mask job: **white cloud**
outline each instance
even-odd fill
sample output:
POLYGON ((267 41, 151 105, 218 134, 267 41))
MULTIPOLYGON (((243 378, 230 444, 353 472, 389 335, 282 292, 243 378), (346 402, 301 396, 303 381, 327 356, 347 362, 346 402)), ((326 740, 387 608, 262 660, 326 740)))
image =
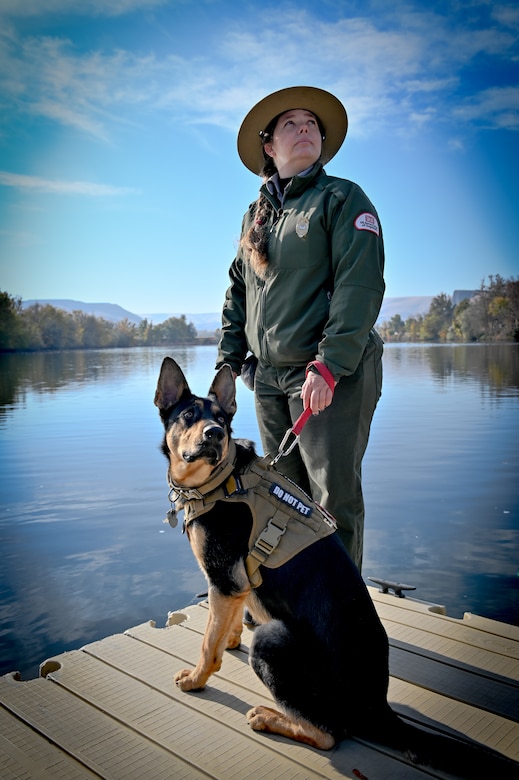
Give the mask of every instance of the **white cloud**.
POLYGON ((17 174, 5 171, 0 171, 0 185, 25 190, 55 194, 61 194, 82 195, 95 197, 118 196, 131 194, 135 194, 137 190, 130 188, 80 181, 65 181, 44 179, 39 177, 17 174))
POLYGON ((102 140, 108 140, 108 135, 102 123, 93 119, 87 111, 81 111, 68 105, 58 102, 53 102, 49 100, 43 100, 32 105, 32 112, 54 120, 64 125, 75 127, 86 133, 97 137, 102 140))
POLYGON ((166 4, 170 0, 83 0, 76 2, 69 0, 0 0, 0 13, 13 17, 41 16, 54 13, 73 14, 84 16, 98 15, 103 16, 116 16, 138 10, 144 10, 157 7, 166 4))
POLYGON ((502 88, 493 88, 485 90, 465 102, 453 111, 454 115, 459 117, 465 121, 475 121, 494 128, 518 131, 519 127, 519 87, 504 87, 502 88))
POLYGON ((458 138, 450 138, 447 143, 448 148, 455 152, 461 152, 465 151, 465 146, 462 140, 458 138))
MULTIPOLYGON (((278 8, 275 25, 264 24, 257 34, 250 25, 239 18, 220 38, 219 49, 211 62, 199 56, 190 66, 184 62, 178 67, 184 78, 175 79, 175 89, 166 91, 161 99, 164 106, 170 105, 193 121, 207 121, 235 128, 238 121, 253 103, 269 92, 292 83, 310 83, 330 89, 344 101, 351 119, 350 133, 365 135, 371 131, 389 127, 404 132, 421 128, 433 118, 445 123, 452 119, 452 111, 465 97, 471 81, 466 76, 476 58, 491 57, 495 62, 506 61, 517 47, 517 40, 505 29, 499 29, 496 24, 467 27, 465 11, 461 8, 459 17, 442 16, 432 11, 410 11, 407 5, 405 11, 369 18, 344 18, 334 22, 324 21, 309 11, 278 8)), ((471 114, 455 116, 471 123, 471 114)), ((491 114, 485 127, 495 127, 491 114)), ((472 88, 477 95, 477 85, 472 88)))
POLYGON ((500 23, 517 31, 519 28, 519 8, 516 4, 512 5, 499 4, 492 7, 492 16, 500 23))
POLYGON ((102 140, 108 140, 110 136, 109 127, 128 120, 126 112, 140 103, 148 103, 155 97, 150 85, 157 81, 156 70, 163 73, 164 65, 156 62, 153 57, 137 57, 130 52, 116 51, 106 55, 98 51, 81 53, 68 40, 48 37, 33 37, 24 40, 4 39, 2 47, 0 37, 0 73, 4 74, 0 84, 3 93, 4 119, 9 119, 8 113, 18 112, 47 117, 61 124, 74 127, 102 140))
MULTIPOLYGON (((404 132, 423 126, 435 115, 446 121, 451 117, 469 123, 478 120, 479 126, 517 128, 514 120, 515 104, 505 105, 512 93, 501 92, 502 107, 496 112, 490 99, 462 93, 468 82, 463 75, 476 57, 511 58, 517 43, 509 28, 515 17, 504 4, 493 9, 494 19, 504 22, 468 27, 463 13, 451 17, 409 6, 370 18, 355 17, 326 22, 315 12, 280 4, 273 24, 263 18, 261 27, 254 26, 244 10, 233 22, 225 17, 214 27, 212 47, 198 48, 192 57, 125 50, 81 50, 64 38, 36 36, 23 39, 11 31, 0 50, 0 88, 3 93, 4 115, 16 111, 42 116, 106 142, 111 141, 120 122, 145 122, 147 117, 168 116, 175 122, 186 124, 206 123, 234 129, 246 110, 264 94, 290 83, 312 83, 332 90, 344 101, 351 119, 350 132, 354 135, 389 127, 404 132), (488 109, 487 124, 481 122, 488 109)), ((84 13, 118 13, 161 5, 162 0, 90 0, 76 6, 84 13)), ((26 12, 70 10, 70 0, 31 0, 23 4, 26 12)), ((16 0, 0 0, 0 12, 19 6, 16 0)))
POLYGON ((459 77, 453 75, 442 78, 424 78, 416 80, 411 79, 405 82, 405 88, 408 93, 421 93, 444 92, 454 89, 459 85, 459 77))

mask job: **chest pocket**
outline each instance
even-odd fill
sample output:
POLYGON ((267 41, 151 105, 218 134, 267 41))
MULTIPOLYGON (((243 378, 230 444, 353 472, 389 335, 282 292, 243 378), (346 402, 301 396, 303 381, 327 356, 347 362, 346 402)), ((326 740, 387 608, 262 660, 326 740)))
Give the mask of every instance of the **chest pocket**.
POLYGON ((323 263, 328 263, 328 239, 321 215, 313 208, 306 210, 286 208, 273 226, 270 236, 269 245, 269 260, 271 264, 281 270, 312 268, 321 267, 323 263))

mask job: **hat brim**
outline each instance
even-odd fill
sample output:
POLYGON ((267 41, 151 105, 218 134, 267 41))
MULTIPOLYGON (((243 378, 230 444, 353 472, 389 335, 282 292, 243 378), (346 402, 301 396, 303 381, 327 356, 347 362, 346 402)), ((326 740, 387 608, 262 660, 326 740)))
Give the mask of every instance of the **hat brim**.
POLYGON ((340 101, 332 94, 319 88, 303 86, 282 89, 269 95, 256 104, 245 117, 239 130, 237 142, 239 156, 245 166, 255 174, 259 174, 265 162, 260 134, 275 117, 291 109, 305 109, 315 114, 324 126, 325 136, 322 145, 321 162, 326 163, 333 158, 340 148, 346 135, 348 124, 346 110, 340 101))

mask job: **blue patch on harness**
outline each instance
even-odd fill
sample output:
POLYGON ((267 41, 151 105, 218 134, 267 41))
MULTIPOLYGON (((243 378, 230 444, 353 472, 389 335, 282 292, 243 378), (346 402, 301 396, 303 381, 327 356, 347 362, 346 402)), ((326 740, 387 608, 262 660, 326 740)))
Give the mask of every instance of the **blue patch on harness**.
POLYGON ((281 502, 286 504, 305 517, 309 517, 312 513, 312 506, 306 504, 301 501, 299 497, 294 495, 275 483, 272 483, 270 487, 269 492, 281 502))

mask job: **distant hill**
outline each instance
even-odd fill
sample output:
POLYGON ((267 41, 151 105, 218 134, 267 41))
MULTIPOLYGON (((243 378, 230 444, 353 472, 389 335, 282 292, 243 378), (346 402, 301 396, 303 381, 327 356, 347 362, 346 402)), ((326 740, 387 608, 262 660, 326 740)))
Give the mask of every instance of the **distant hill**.
MULTIPOLYGON (((212 313, 145 313, 135 314, 115 304, 107 303, 87 303, 80 301, 64 299, 40 299, 23 301, 24 308, 36 303, 51 305, 69 312, 80 310, 112 322, 118 322, 124 319, 136 324, 145 319, 157 325, 172 317, 179 318, 184 315, 188 323, 192 323, 198 332, 213 332, 221 327, 221 316, 220 312, 212 313)), ((405 296, 403 297, 388 297, 384 299, 378 320, 379 324, 387 321, 399 313, 403 321, 412 316, 423 315, 427 313, 434 296, 405 296)), ((474 296, 479 291, 467 290, 455 290, 451 299, 456 306, 463 299, 474 296)))
POLYGON ((117 304, 105 303, 89 303, 68 299, 34 299, 22 301, 23 309, 35 304, 45 305, 48 304, 56 308, 71 312, 79 310, 99 318, 102 318, 110 322, 119 322, 125 319, 137 325, 141 321, 141 317, 124 309, 117 304))
POLYGON ((458 305, 462 301, 468 298, 471 298, 477 295, 481 290, 455 290, 452 296, 452 301, 453 305, 458 305))
POLYGON ((404 321, 412 316, 423 315, 428 311, 434 296, 418 296, 414 297, 389 297, 384 299, 380 313, 377 321, 381 323, 388 321, 394 316, 399 314, 404 321))
POLYGON ((140 317, 153 323, 153 325, 157 325, 172 317, 179 318, 184 315, 187 322, 193 324, 197 331, 207 331, 214 332, 214 330, 221 328, 221 313, 199 313, 193 314, 185 313, 173 313, 141 313, 140 317))
MULTIPOLYGON (((396 314, 400 314, 403 320, 413 315, 425 314, 428 310, 431 302, 434 296, 419 296, 415 297, 404 297, 386 298, 383 303, 380 315, 378 321, 383 322, 389 320, 396 314)), ((206 331, 213 332, 221 327, 221 317, 220 313, 213 313, 193 314, 185 313, 186 321, 193 323, 197 331, 206 331)), ((141 313, 140 316, 149 320, 155 325, 159 324, 170 317, 181 317, 180 313, 141 313)))
MULTIPOLYGON (((403 321, 412 316, 421 315, 425 315, 428 311, 432 301, 435 296, 418 296, 414 297, 389 297, 384 299, 378 321, 380 323, 388 321, 398 313, 401 317, 403 321)), ((479 290, 456 290, 451 294, 451 299, 454 306, 458 305, 461 301, 467 298, 471 298, 478 294, 479 290)))
MULTIPOLYGON (((378 322, 383 322, 389 320, 397 313, 405 320, 410 316, 424 314, 428 311, 431 302, 434 296, 417 296, 415 297, 400 297, 386 298, 383 302, 378 322)), ((221 327, 221 313, 205 313, 193 314, 185 313, 186 321, 193 323, 197 331, 206 331, 213 332, 221 327)), ((180 317, 181 313, 173 313, 140 313, 141 318, 150 320, 155 325, 159 324, 171 317, 180 317)))

